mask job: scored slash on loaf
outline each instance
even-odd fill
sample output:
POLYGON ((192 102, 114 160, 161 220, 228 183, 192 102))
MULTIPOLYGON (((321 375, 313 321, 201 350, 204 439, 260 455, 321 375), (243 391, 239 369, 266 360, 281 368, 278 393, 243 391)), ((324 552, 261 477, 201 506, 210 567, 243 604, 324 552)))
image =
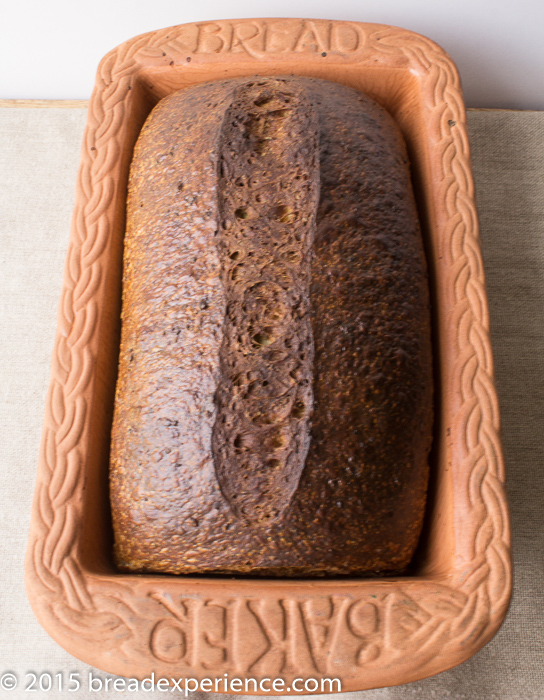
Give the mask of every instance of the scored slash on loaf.
POLYGON ((432 374, 429 297, 424 254, 403 140, 392 118, 378 104, 349 87, 312 78, 279 77, 226 80, 190 87, 161 100, 145 123, 134 152, 128 198, 121 347, 111 451, 111 495, 117 565, 125 570, 183 573, 207 572, 291 576, 401 572, 409 564, 419 537, 424 511, 432 428, 432 374))
POLYGON ((309 424, 312 402, 313 345, 310 318, 310 262, 319 194, 319 173, 316 114, 303 92, 263 94, 259 83, 238 87, 226 115, 222 132, 219 183, 219 212, 222 223, 218 244, 226 303, 226 312, 220 356, 220 379, 217 391, 217 413, 212 436, 212 450, 220 489, 234 512, 255 526, 282 517, 297 487, 309 447, 309 424), (251 191, 260 190, 252 202, 251 191))

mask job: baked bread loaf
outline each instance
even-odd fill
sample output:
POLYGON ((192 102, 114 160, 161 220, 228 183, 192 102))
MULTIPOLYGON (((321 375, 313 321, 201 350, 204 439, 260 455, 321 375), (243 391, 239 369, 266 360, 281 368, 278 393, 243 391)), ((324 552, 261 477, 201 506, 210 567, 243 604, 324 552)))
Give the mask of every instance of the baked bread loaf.
POLYGON ((208 83, 184 89, 160 101, 145 123, 134 152, 129 185, 123 290, 122 334, 111 451, 111 497, 117 565, 125 571, 303 576, 404 571, 418 542, 424 512, 432 431, 432 374, 429 299, 424 253, 411 185, 405 145, 395 122, 383 108, 352 88, 318 79, 297 77, 253 78, 208 83))

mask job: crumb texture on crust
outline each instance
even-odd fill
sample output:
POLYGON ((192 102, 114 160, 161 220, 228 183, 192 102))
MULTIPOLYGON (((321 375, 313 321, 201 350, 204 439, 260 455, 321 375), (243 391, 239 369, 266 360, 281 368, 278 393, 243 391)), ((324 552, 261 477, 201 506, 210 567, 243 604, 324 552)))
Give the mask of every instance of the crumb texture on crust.
POLYGON ((220 380, 216 396, 217 412, 212 441, 215 467, 221 490, 235 514, 253 525, 266 524, 283 516, 297 487, 309 447, 309 418, 312 406, 313 347, 309 309, 310 261, 319 191, 316 115, 302 91, 269 80, 264 84, 251 82, 238 89, 225 118, 219 167, 219 202, 221 222, 219 248, 226 301, 224 336, 220 354, 220 380))
POLYGON ((380 106, 351 88, 317 79, 282 77, 221 81, 188 88, 161 101, 144 126, 133 160, 129 190, 120 366, 112 440, 111 491, 117 564, 123 569, 141 571, 246 573, 291 576, 401 571, 408 565, 418 539, 424 514, 432 424, 432 378, 429 303, 425 262, 404 144, 394 121, 380 106))

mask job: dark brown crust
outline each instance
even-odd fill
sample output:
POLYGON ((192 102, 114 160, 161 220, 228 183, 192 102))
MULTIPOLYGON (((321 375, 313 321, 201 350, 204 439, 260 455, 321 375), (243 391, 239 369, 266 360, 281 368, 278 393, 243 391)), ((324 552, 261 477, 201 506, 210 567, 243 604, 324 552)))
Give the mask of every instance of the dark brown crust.
POLYGON ((424 510, 432 420, 432 390, 428 294, 424 258, 403 140, 389 115, 369 99, 345 86, 307 78, 235 79, 191 88, 163 100, 145 125, 133 162, 129 195, 121 354, 112 445, 111 493, 118 565, 125 570, 303 575, 354 574, 405 569, 417 543, 424 510), (251 252, 275 271, 258 279, 258 265, 247 268, 242 285, 232 284, 231 243, 242 240, 241 255, 251 252), (290 376, 285 406, 264 394, 260 403, 248 398, 252 381, 284 382, 290 376), (291 128, 268 133, 269 145, 259 135, 272 124, 269 112, 283 110, 281 94, 310 107, 281 116, 291 128), (290 285, 280 285, 281 258, 268 244, 283 231, 294 259, 282 269, 290 285), (263 299, 268 314, 272 300, 292 308, 277 326, 263 325, 263 299), (309 185, 300 189, 301 207, 278 197, 282 187, 291 198, 297 191, 293 178, 304 166, 309 185), (266 435, 283 430, 280 458, 270 456, 279 443, 266 435), (292 338, 285 366, 271 361, 285 351, 285 338, 292 338), (272 340, 262 349, 248 346, 254 336, 272 340), (258 412, 272 416, 272 427, 259 425, 258 412), (235 181, 240 178, 253 185, 236 194, 235 181), (308 247, 314 235, 310 277, 308 281, 308 247), (311 389, 305 383, 314 351, 311 389), (267 280, 267 289, 260 294, 253 286, 267 280), (247 166, 233 154, 250 154, 247 166), (288 236, 299 231, 298 249, 288 236), (236 322, 245 329, 239 337, 233 332, 236 322), (312 421, 309 448, 307 434, 308 417, 312 421), (315 224, 318 184, 321 189, 315 224))
POLYGON ((310 261, 319 193, 317 121, 311 104, 297 86, 269 89, 251 83, 238 89, 226 114, 222 134, 219 182, 219 207, 222 224, 218 243, 227 308, 220 357, 220 380, 216 396, 217 414, 211 442, 219 487, 235 514, 255 526, 281 519, 297 487, 309 447, 309 421, 312 404, 313 348, 309 309, 310 261))

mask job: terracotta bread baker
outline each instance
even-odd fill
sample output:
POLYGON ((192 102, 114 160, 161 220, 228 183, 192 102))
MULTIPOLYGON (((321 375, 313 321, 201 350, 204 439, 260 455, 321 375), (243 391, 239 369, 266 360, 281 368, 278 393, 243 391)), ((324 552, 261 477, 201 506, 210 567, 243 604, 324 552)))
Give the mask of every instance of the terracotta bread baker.
POLYGON ((120 358, 111 451, 111 491, 116 563, 122 570, 182 573, 232 573, 274 576, 314 576, 404 571, 419 539, 425 505, 432 426, 432 378, 429 301, 424 253, 411 186, 406 151, 400 132, 386 110, 353 89, 317 79, 294 77, 235 79, 192 86, 161 100, 149 117, 136 144, 129 182, 120 358))

